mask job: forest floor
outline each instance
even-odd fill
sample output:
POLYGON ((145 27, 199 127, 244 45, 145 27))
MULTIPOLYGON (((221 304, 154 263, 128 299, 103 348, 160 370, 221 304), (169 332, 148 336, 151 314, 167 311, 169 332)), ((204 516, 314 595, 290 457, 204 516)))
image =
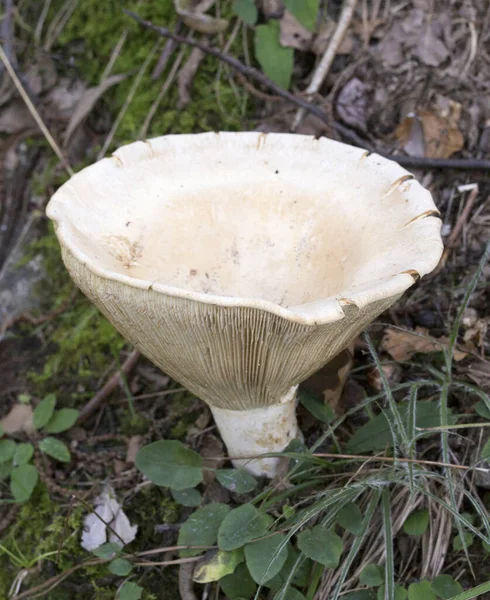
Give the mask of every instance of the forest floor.
MULTIPOLYGON (((135 0, 124 4, 144 19, 204 42, 246 65, 241 73, 221 60, 162 37, 125 14, 114 0, 3 1, 0 88, 0 425, 0 598, 114 599, 126 577, 108 570, 104 561, 85 563, 94 556, 80 546, 84 519, 108 485, 138 533, 129 548, 133 554, 160 548, 160 562, 177 560, 176 544, 179 527, 194 510, 168 489, 148 484, 135 466, 135 455, 144 445, 159 439, 177 439, 206 458, 226 453, 207 406, 135 352, 73 284, 62 263, 57 239, 44 211, 49 198, 70 175, 126 143, 165 134, 229 131, 290 132, 329 137, 398 158, 432 194, 443 221, 444 258, 435 273, 419 281, 348 350, 302 384, 298 418, 308 449, 351 457, 318 465, 309 488, 305 480, 261 482, 254 495, 233 493, 210 476, 200 485, 199 503, 216 502, 236 506, 268 494, 271 514, 286 514, 288 506, 314 506, 334 481, 351 485, 371 469, 389 491, 391 552, 387 552, 382 505, 374 510, 369 534, 354 557, 340 597, 369 600, 382 590, 359 578, 365 565, 390 563, 396 584, 412 590, 410 600, 450 597, 428 591, 422 586, 444 573, 466 590, 490 580, 490 488, 488 432, 490 417, 490 268, 487 246, 490 236, 490 9, 486 0, 358 0, 298 3, 261 0, 257 17, 248 2, 204 2, 207 18, 197 11, 190 20, 178 15, 172 0, 135 0), (394 458, 388 426, 378 418, 391 400, 406 408, 415 404, 427 414, 417 427, 436 427, 421 437, 414 426, 409 451, 425 462, 425 491, 409 489, 394 458), (45 430, 33 428, 33 411, 43 399, 56 397, 56 409, 68 409, 66 426, 51 428, 56 450, 43 451, 45 430), (16 464, 32 467, 39 478, 23 502, 13 495, 11 477, 16 464), (15 84, 10 69, 42 119, 58 151, 58 157, 15 84), (321 111, 304 117, 296 127, 298 107, 308 99, 321 111), (246 76, 249 66, 261 68, 275 85, 246 76), (328 70, 317 69, 330 47, 332 54, 328 70), (305 94, 315 72, 320 81, 315 91, 305 94), (280 89, 288 86, 294 99, 284 97, 280 89)), ((214 584, 193 584, 186 568, 138 564, 130 575, 147 599, 225 598, 214 584)), ((326 600, 333 597, 340 569, 313 569, 305 582, 298 582, 289 599, 326 600)), ((243 597, 272 598, 276 590, 267 586, 256 592, 255 588, 243 597)), ((358 500, 364 511, 369 496, 358 500)), ((480 597, 490 599, 490 586, 480 597)))

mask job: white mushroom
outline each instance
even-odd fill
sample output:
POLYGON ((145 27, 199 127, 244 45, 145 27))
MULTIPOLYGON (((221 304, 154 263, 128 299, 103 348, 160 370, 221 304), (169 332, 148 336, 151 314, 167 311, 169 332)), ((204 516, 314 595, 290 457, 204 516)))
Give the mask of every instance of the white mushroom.
MULTIPOLYGON (((129 145, 75 175, 54 194, 46 213, 54 221, 65 264, 76 283, 128 340, 157 365, 209 405, 232 458, 281 451, 298 433, 295 415, 295 387, 347 346, 371 321, 395 302, 417 279, 435 269, 442 252, 439 215, 429 192, 398 164, 366 151, 323 138, 284 134, 235 133, 166 136, 129 145)), ((233 460, 255 474, 273 476, 278 459, 233 460)))

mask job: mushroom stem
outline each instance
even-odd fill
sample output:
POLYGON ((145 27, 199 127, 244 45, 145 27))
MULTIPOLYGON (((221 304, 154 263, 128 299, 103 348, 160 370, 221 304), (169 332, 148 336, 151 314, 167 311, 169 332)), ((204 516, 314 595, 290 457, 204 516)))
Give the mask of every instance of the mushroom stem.
POLYGON ((241 467, 256 476, 274 477, 280 459, 275 457, 251 459, 242 459, 236 458, 242 456, 247 457, 283 451, 291 440, 301 435, 298 429, 296 417, 296 396, 297 386, 293 386, 282 398, 278 404, 249 410, 230 410, 210 406, 214 418, 230 456, 234 458, 232 462, 235 467, 241 467))

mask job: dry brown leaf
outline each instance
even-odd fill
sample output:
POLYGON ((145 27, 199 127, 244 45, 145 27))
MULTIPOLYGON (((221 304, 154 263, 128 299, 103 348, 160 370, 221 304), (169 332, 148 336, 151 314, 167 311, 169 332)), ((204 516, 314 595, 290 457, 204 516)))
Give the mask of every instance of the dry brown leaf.
POLYGON ((223 32, 228 26, 229 22, 225 19, 218 19, 204 13, 214 4, 215 0, 209 1, 205 0, 196 5, 190 0, 174 0, 175 10, 185 24, 191 29, 198 31, 205 34, 213 34, 223 32))
POLYGON ((432 21, 426 25, 425 30, 414 47, 414 54, 424 63, 429 66, 437 67, 449 57, 449 52, 445 45, 437 35, 436 26, 438 25, 432 21))
POLYGON ((430 111, 421 111, 418 115, 406 117, 402 123, 396 128, 395 135, 407 153, 413 156, 424 156, 428 158, 448 158, 463 148, 464 144, 464 139, 460 131, 454 124, 454 118, 444 118, 430 111), (420 134, 420 128, 422 128, 423 134, 423 145, 420 134), (416 154, 423 149, 425 154, 416 154))
POLYGON ((0 132, 5 133, 14 134, 31 127, 35 126, 35 121, 27 107, 23 101, 18 99, 13 99, 0 113, 0 132))
POLYGON ((345 84, 338 95, 335 104, 337 112, 342 121, 348 125, 356 128, 363 132, 367 131, 366 113, 368 102, 368 89, 364 82, 359 79, 354 77, 345 84))
POLYGON ((313 34, 304 27, 301 24, 287 9, 280 21, 280 42, 282 46, 290 47, 305 51, 310 47, 313 34))
MULTIPOLYGON (((333 34, 337 27, 337 23, 330 19, 325 23, 321 24, 311 46, 311 50, 318 55, 323 55, 325 52, 333 34)), ((354 36, 349 30, 342 40, 337 50, 336 54, 341 55, 350 55, 354 46, 354 36)))
POLYGON ((188 105, 192 99, 190 95, 190 88, 199 67, 205 55, 203 51, 198 48, 193 48, 189 57, 180 71, 178 77, 178 108, 181 109, 188 105))
MULTIPOLYGON (((409 360, 417 353, 425 353, 440 352, 447 348, 450 340, 446 337, 434 338, 428 335, 428 330, 418 326, 414 331, 397 330, 389 328, 386 331, 380 347, 389 354, 395 360, 401 362, 409 360)), ((467 353, 454 349, 454 360, 459 361, 466 357, 467 353)))
POLYGON ((480 388, 486 393, 490 392, 490 363, 486 362, 477 362, 470 364, 467 370, 467 374, 477 385, 480 388))
POLYGON ((203 465, 204 469, 203 474, 203 480, 206 485, 210 484, 215 478, 214 472, 208 469, 219 469, 223 464, 224 460, 213 458, 212 457, 224 456, 224 446, 221 440, 212 434, 206 434, 199 449, 199 452, 203 459, 203 465))
POLYGON ((142 435, 134 435, 129 438, 127 446, 126 458, 125 459, 126 463, 134 463, 138 452, 142 446, 142 435))
POLYGON ((28 433, 34 431, 33 418, 33 410, 31 406, 27 404, 15 404, 12 408, 8 415, 1 420, 0 423, 5 433, 10 434, 23 432, 28 433))
POLYGON ((325 403, 329 405, 336 414, 340 415, 344 411, 341 402, 344 385, 353 363, 354 343, 349 346, 318 371, 301 384, 301 388, 307 392, 319 397, 323 396, 325 403))
POLYGON ((128 76, 125 74, 120 74, 116 75, 113 75, 104 80, 100 85, 86 90, 81 97, 78 102, 71 117, 64 135, 64 144, 67 145, 71 136, 75 130, 84 120, 93 108, 95 104, 109 88, 120 82, 128 76))

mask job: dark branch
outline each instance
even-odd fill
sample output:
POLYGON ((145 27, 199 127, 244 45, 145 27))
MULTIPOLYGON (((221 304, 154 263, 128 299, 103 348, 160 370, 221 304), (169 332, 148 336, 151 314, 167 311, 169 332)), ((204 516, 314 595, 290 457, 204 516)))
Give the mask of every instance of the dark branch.
POLYGON ((421 157, 399 156, 377 151, 371 144, 349 128, 337 122, 331 120, 326 113, 317 106, 298 96, 293 94, 277 85, 263 73, 256 68, 247 66, 237 59, 212 47, 206 45, 199 41, 187 38, 171 31, 164 27, 157 26, 149 21, 143 19, 130 10, 122 9, 126 14, 145 27, 154 31, 163 37, 188 46, 195 47, 229 65, 243 75, 256 81, 266 88, 270 89, 276 95, 307 111, 335 130, 354 145, 366 149, 371 152, 375 152, 406 167, 417 168, 429 168, 433 169, 444 168, 468 170, 490 170, 490 160, 468 159, 437 159, 421 157))

